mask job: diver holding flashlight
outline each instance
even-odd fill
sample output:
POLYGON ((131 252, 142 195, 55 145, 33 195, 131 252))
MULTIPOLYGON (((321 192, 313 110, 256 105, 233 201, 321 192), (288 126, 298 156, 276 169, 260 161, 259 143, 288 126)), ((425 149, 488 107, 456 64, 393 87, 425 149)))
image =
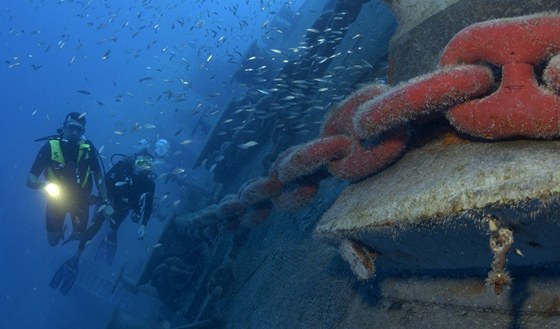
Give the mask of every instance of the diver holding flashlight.
MULTIPOLYGON (((46 213, 46 224, 48 244, 55 247, 64 237, 64 225, 66 214, 71 214, 72 232, 65 242, 79 239, 86 231, 88 222, 90 202, 94 183, 102 202, 97 210, 107 216, 112 216, 113 210, 107 197, 107 191, 96 148, 92 143, 84 137, 86 120, 85 113, 71 112, 65 118, 62 128, 57 130, 58 134, 40 139, 47 141, 39 151, 27 177, 27 186, 34 189, 44 189, 48 195, 46 213), (39 178, 43 175, 44 179, 39 178)), ((51 281, 51 288, 57 288, 60 284, 60 289, 64 295, 69 291, 76 278, 79 258, 79 253, 69 261, 63 264, 51 281)))
MULTIPOLYGON (((86 119, 84 114, 71 112, 66 117, 57 137, 53 136, 41 148, 34 162, 27 178, 27 186, 36 189, 44 188, 48 194, 46 217, 46 224, 48 241, 51 246, 57 245, 64 237, 63 227, 66 214, 71 214, 73 232, 70 239, 79 239, 81 234, 85 232, 88 221, 90 198, 94 183, 102 200, 108 200, 106 187, 95 147, 92 143, 84 137, 86 119), (39 178, 42 173, 45 180, 39 178)), ((110 215, 112 207, 105 207, 104 212, 110 215)))

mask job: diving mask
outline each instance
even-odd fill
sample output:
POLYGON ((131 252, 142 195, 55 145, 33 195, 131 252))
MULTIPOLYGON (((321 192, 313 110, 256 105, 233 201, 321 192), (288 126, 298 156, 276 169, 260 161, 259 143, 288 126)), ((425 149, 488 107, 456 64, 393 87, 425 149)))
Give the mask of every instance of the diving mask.
POLYGON ((134 165, 135 169, 139 171, 148 171, 152 169, 153 163, 151 158, 141 157, 139 157, 135 160, 134 165))

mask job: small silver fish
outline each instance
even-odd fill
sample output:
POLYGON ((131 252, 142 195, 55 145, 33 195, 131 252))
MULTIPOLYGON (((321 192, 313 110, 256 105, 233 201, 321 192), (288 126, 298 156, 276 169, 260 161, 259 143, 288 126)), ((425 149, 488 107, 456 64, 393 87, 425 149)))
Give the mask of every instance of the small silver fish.
MULTIPOLYGON (((112 50, 107 50, 101 58, 103 60, 107 60, 109 58, 111 51, 112 50)), ((61 47, 62 49, 62 46, 61 47)))
POLYGON ((157 243, 152 246, 147 247, 146 250, 146 251, 148 254, 152 252, 156 249, 161 247, 162 245, 161 243, 157 243))
POLYGON ((249 141, 243 144, 239 145, 239 148, 243 149, 247 149, 254 146, 258 145, 258 142, 254 141, 249 141))

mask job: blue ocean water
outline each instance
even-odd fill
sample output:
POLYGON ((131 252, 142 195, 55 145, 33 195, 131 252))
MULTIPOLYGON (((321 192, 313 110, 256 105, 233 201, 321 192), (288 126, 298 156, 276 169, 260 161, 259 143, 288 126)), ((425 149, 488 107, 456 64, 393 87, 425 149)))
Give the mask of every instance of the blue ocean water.
MULTIPOLYGON (((136 227, 128 220, 121 226, 116 261, 112 266, 92 261, 92 247, 84 253, 78 285, 66 296, 48 287, 51 277, 60 264, 74 253, 76 244, 53 247, 48 246, 45 231, 45 196, 40 192, 26 188, 25 179, 42 142, 33 142, 37 138, 54 134, 69 111, 86 113, 87 123, 86 134, 102 152, 105 166, 109 167, 111 153, 131 153, 138 140, 145 138, 152 142, 161 137, 171 142, 171 154, 166 160, 169 166, 189 168, 204 144, 206 135, 192 132, 201 115, 220 109, 233 96, 244 91, 244 87, 229 84, 232 75, 238 68, 243 55, 252 42, 261 40, 276 12, 286 5, 296 11, 303 1, 165 1, 136 0, 132 1, 6 0, 0 6, 0 40, 1 48, 0 82, 2 115, 0 130, 4 141, 0 185, 0 328, 66 328, 83 329, 104 327, 117 307, 132 308, 148 316, 157 311, 159 302, 149 297, 120 300, 96 286, 97 282, 113 282, 124 264, 131 275, 138 274, 150 248, 156 241, 164 223, 154 219, 149 222, 146 240, 135 240, 136 227), (97 281, 84 282, 89 271, 97 281)), ((173 193, 172 187, 165 186, 158 193, 173 193)), ((97 244, 104 230, 91 243, 97 244)))

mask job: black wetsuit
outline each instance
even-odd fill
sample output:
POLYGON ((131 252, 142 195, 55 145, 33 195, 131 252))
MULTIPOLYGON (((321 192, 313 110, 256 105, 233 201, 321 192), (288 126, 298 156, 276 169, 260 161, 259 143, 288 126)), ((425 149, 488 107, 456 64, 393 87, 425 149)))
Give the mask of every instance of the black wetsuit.
MULTIPOLYGON (((146 225, 151 215, 153 207, 153 200, 155 191, 154 174, 150 172, 135 174, 133 167, 133 160, 129 159, 124 159, 115 164, 106 174, 105 179, 109 201, 110 201, 114 211, 110 225, 113 230, 117 230, 120 225, 132 210, 136 216, 142 216, 142 224, 146 225)), ((104 219, 102 213, 96 213, 93 225, 88 229, 86 234, 80 243, 79 248, 83 250, 86 244, 99 230, 104 219)))
POLYGON ((96 150, 91 141, 87 140, 82 144, 90 144, 90 149, 82 155, 81 159, 78 163, 79 144, 65 141, 58 141, 64 158, 64 164, 54 161, 51 155, 51 145, 49 141, 41 148, 29 172, 39 177, 43 172, 48 180, 56 180, 56 183, 60 185, 62 194, 60 199, 53 199, 49 198, 47 202, 46 219, 46 224, 47 232, 52 233, 63 233, 63 226, 65 217, 68 212, 71 216, 74 233, 80 234, 84 232, 87 226, 89 211, 89 201, 93 186, 93 179, 92 172, 96 174, 96 177, 101 177, 100 172, 101 172, 96 150), (50 167, 54 175, 55 179, 49 178, 47 173, 50 167))

